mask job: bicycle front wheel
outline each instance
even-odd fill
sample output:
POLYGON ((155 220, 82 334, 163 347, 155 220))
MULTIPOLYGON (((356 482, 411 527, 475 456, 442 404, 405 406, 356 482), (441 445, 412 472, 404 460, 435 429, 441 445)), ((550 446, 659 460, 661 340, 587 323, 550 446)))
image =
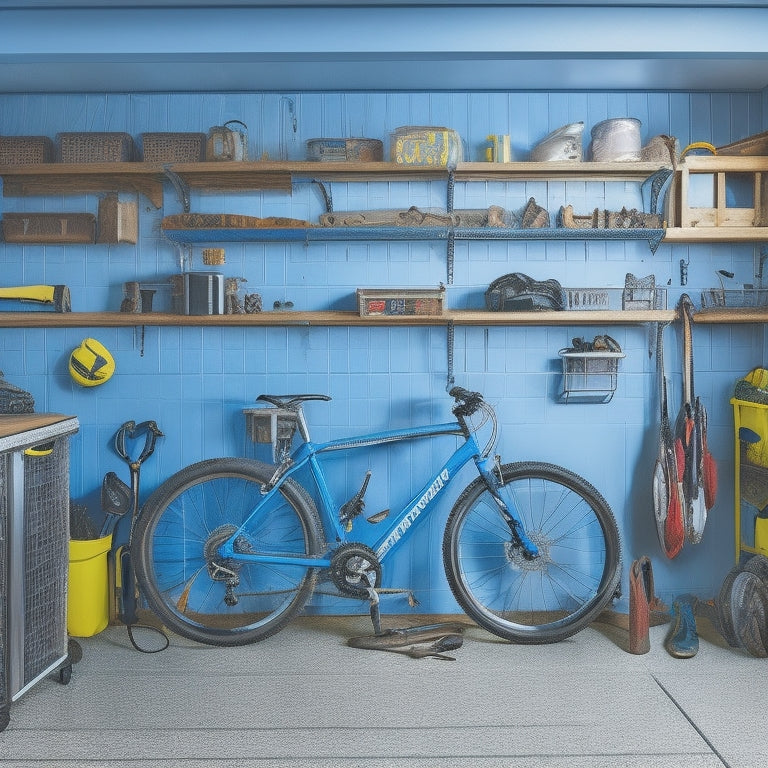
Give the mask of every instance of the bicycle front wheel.
POLYGON ((539 556, 528 561, 513 542, 510 530, 481 477, 470 484, 458 499, 447 520, 443 544, 444 567, 452 591, 461 608, 482 627, 499 636, 518 643, 534 644, 558 642, 585 628, 606 606, 612 598, 619 580, 620 544, 616 522, 607 503, 595 488, 582 478, 566 469, 546 463, 527 462, 502 465, 501 470, 504 483, 500 491, 507 504, 516 510, 526 534, 539 549, 539 556))
MULTIPOLYGON (((251 563, 221 557, 217 549, 242 525, 262 499, 261 488, 271 477, 275 468, 254 460, 232 458, 203 461, 185 468, 167 480, 148 499, 137 522, 132 549, 137 581, 151 609, 170 630, 195 641, 220 646, 241 645, 261 640, 278 631, 302 608, 314 589, 317 571, 304 565, 251 563)), ((236 539, 235 552, 292 555, 318 555, 322 541, 320 520, 313 501, 301 486, 289 479, 281 485, 281 490, 236 539)))

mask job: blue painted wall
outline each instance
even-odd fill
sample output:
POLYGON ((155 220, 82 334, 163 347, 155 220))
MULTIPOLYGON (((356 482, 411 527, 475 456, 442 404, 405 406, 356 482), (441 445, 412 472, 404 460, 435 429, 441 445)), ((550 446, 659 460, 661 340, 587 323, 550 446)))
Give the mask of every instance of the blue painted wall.
MULTIPOLYGON (((98 514, 98 493, 103 475, 112 469, 127 479, 127 470, 111 448, 112 435, 124 420, 156 419, 166 436, 141 471, 145 496, 174 471, 193 461, 220 455, 255 455, 241 412, 262 392, 324 392, 334 400, 306 408, 317 439, 449 417, 447 331, 439 328, 150 328, 134 329, 11 329, 0 332, 0 367, 8 380, 33 392, 37 410, 75 414, 82 427, 72 441, 71 494, 98 514), (67 376, 67 354, 84 336, 93 335, 113 350, 118 371, 106 385, 81 389, 67 376)), ((658 432, 655 364, 646 327, 456 328, 453 364, 456 383, 483 392, 497 407, 504 426, 499 449, 505 460, 540 459, 567 465, 596 484, 614 509, 622 532, 625 566, 642 553, 654 559, 657 591, 667 598, 688 591, 712 597, 732 562, 732 418, 728 401, 736 379, 764 359, 762 327, 722 325, 695 328, 696 388, 709 410, 711 447, 720 465, 720 493, 702 542, 668 562, 657 544, 651 501, 651 478, 658 432), (605 332, 615 336, 625 352, 615 398, 607 405, 562 405, 557 399, 560 383, 559 351, 577 337, 605 332)), ((60 131, 203 131, 234 118, 248 123, 252 157, 304 159, 306 139, 322 136, 364 136, 386 140, 389 130, 408 124, 448 125, 464 137, 469 159, 480 160, 487 133, 510 133, 516 159, 524 159, 535 142, 566 122, 585 121, 585 149, 592 125, 609 117, 631 116, 641 119, 643 141, 660 132, 677 137, 682 147, 693 141, 729 142, 766 128, 764 93, 560 93, 554 92, 378 93, 0 95, 0 134, 55 134, 60 131), (288 105, 295 105, 296 132, 290 119, 288 105)), ((447 287, 449 308, 481 307, 487 283, 505 272, 522 271, 538 279, 554 277, 566 286, 622 286, 627 271, 668 285, 670 307, 685 289, 698 305, 701 289, 714 286, 716 269, 733 270, 735 283, 753 282, 759 255, 752 245, 662 246, 652 255, 645 242, 457 243, 454 285, 447 287), (689 261, 688 286, 680 286, 680 260, 689 261)), ((333 243, 310 245, 227 244, 224 274, 247 278, 246 290, 262 293, 265 308, 290 299, 297 309, 354 309, 356 287, 435 286, 447 278, 444 243, 333 243)), ((140 237, 137 245, 27 246, 0 243, 2 284, 67 283, 75 311, 118 310, 125 280, 162 284, 179 268, 179 253, 160 234, 161 217, 182 210, 170 184, 160 212, 140 196, 140 237)), ((642 205, 637 184, 615 182, 488 183, 457 185, 455 207, 521 207, 532 196, 554 216, 561 204, 572 203, 577 213, 642 205)), ((446 504, 396 557, 385 585, 412 587, 426 612, 455 611, 440 563, 440 528, 450 505, 446 504)), ((320 195, 312 186, 297 186, 292 193, 192 194, 192 210, 315 219, 323 209, 320 195)), ((437 183, 333 183, 334 208, 445 207, 445 185, 437 183)), ((373 511, 402 503, 421 475, 437 464, 433 453, 420 446, 411 454, 400 449, 374 458, 367 510, 373 511)), ((98 195, 1 199, 5 211, 97 211, 98 195)), ((369 462, 351 456, 335 458, 331 471, 341 499, 356 489, 369 462)), ((673 414, 681 400, 679 329, 667 328, 665 353, 673 414)), ((359 610, 358 604, 318 599, 323 610, 359 610)), ((405 610, 402 598, 391 598, 384 610, 405 610)), ((192 266, 201 269, 200 248, 195 248, 192 266)), ((168 299, 161 288, 156 296, 159 310, 168 299)))

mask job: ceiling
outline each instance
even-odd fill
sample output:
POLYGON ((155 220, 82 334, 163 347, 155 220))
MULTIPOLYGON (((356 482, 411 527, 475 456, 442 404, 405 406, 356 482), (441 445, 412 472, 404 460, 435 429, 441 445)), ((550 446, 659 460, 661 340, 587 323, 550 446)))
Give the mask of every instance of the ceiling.
POLYGON ((768 87, 768 1, 723 4, 710 0, 636 3, 602 0, 586 3, 558 0, 546 3, 500 0, 471 4, 442 0, 355 3, 325 0, 231 0, 217 4, 200 0, 180 0, 119 2, 36 0, 0 0, 0 93, 43 92, 137 92, 415 90, 611 90, 758 91, 768 87))

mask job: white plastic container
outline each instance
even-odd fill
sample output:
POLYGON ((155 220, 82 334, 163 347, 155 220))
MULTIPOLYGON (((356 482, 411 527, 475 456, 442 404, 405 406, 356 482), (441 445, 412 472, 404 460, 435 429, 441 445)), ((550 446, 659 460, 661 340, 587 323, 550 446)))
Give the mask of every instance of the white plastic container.
POLYGON ((583 121, 565 125, 552 132, 534 146, 530 154, 530 160, 534 162, 561 161, 581 161, 583 156, 582 145, 583 121))
POLYGON ((591 156, 593 161, 612 162, 641 161, 641 154, 640 121, 634 118, 613 118, 598 123, 591 129, 591 156))

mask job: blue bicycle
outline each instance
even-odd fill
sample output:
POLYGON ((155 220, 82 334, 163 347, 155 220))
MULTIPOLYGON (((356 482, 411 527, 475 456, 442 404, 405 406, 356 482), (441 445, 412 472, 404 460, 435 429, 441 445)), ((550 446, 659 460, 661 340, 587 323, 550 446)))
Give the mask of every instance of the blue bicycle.
POLYGON ((385 562, 429 514, 463 466, 474 460, 479 476, 460 493, 447 519, 443 539, 443 560, 448 582, 459 605, 478 625, 499 636, 518 643, 548 643, 562 640, 585 628, 616 595, 619 578, 620 545, 616 522, 606 501, 589 482, 561 466, 538 462, 501 463, 492 453, 497 439, 497 414, 479 393, 453 387, 455 422, 393 430, 313 444, 301 405, 308 400, 330 400, 324 395, 259 396, 265 407, 251 410, 272 425, 276 465, 245 458, 222 458, 203 461, 184 468, 160 485, 145 503, 136 522, 132 550, 138 584, 150 607, 171 631, 198 642, 224 646, 252 643, 274 634, 303 608, 320 578, 332 583, 337 594, 369 601, 375 618, 385 562), (347 502, 338 505, 329 491, 322 459, 331 452, 354 451, 400 441, 453 436, 459 447, 399 512, 363 516, 369 471, 361 487, 347 502), (293 450, 295 431, 302 439, 293 450), (481 428, 485 447, 478 444, 481 428), (312 479, 312 494, 304 475, 312 479))

